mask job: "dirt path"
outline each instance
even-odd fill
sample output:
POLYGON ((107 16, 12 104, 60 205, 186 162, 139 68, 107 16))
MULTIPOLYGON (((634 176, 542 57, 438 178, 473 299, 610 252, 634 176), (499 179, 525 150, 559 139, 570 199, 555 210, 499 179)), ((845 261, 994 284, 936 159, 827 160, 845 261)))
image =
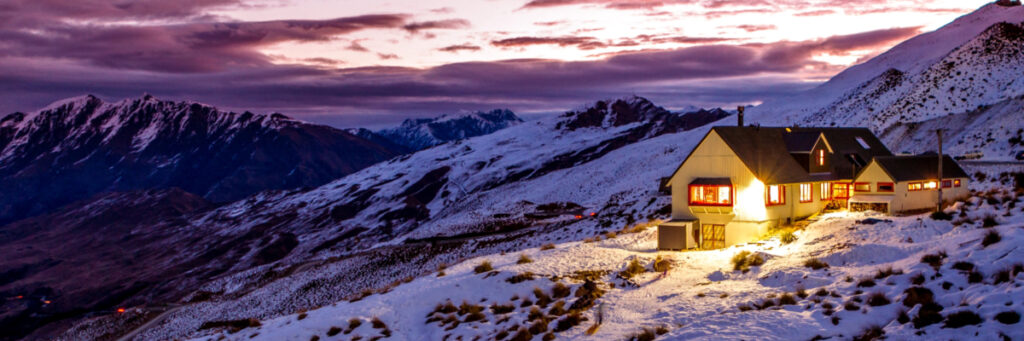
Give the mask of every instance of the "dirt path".
POLYGON ((117 341, 127 341, 131 340, 142 332, 151 327, 162 322, 164 320, 171 314, 181 309, 184 306, 177 306, 169 309, 142 325, 136 328, 128 333, 117 339, 117 341))

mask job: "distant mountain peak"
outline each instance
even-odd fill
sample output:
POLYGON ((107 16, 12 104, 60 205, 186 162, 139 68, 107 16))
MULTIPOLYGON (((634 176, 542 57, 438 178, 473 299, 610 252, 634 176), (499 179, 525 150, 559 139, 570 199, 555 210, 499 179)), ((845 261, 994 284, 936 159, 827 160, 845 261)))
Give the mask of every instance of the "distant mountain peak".
MULTIPOLYGON (((399 145, 404 146, 412 150, 420 150, 451 141, 490 134, 496 131, 520 124, 524 121, 508 109, 496 109, 486 112, 482 111, 458 114, 447 114, 431 118, 412 118, 404 120, 398 127, 381 130, 373 133, 399 145)), ((355 134, 365 137, 368 131, 364 130, 356 130, 355 134)))

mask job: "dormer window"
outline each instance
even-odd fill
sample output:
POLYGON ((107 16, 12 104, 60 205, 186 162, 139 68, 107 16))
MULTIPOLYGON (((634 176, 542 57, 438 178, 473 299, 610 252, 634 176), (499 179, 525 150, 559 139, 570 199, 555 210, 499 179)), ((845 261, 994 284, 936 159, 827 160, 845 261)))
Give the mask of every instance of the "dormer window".
POLYGON ((825 153, 824 149, 819 149, 817 159, 818 166, 824 166, 825 162, 825 153))
POLYGON ((871 148, 870 147, 867 143, 862 137, 858 136, 854 138, 863 148, 867 150, 871 148))

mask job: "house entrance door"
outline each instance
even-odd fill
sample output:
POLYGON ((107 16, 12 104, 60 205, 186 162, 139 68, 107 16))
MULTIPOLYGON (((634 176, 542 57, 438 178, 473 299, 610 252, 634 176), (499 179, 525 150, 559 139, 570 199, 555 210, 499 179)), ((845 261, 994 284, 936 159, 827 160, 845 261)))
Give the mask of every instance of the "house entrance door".
POLYGON ((701 230, 701 249, 717 249, 725 247, 725 225, 709 224, 703 224, 701 230))

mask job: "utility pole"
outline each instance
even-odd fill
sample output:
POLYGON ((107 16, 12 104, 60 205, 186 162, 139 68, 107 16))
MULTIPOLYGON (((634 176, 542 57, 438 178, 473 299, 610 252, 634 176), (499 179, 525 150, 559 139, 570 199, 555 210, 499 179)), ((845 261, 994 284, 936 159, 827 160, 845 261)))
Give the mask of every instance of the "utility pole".
POLYGON ((938 140, 938 167, 937 198, 937 212, 942 212, 942 205, 943 201, 942 197, 943 173, 943 161, 944 157, 942 153, 942 134, 944 129, 936 129, 938 140))

